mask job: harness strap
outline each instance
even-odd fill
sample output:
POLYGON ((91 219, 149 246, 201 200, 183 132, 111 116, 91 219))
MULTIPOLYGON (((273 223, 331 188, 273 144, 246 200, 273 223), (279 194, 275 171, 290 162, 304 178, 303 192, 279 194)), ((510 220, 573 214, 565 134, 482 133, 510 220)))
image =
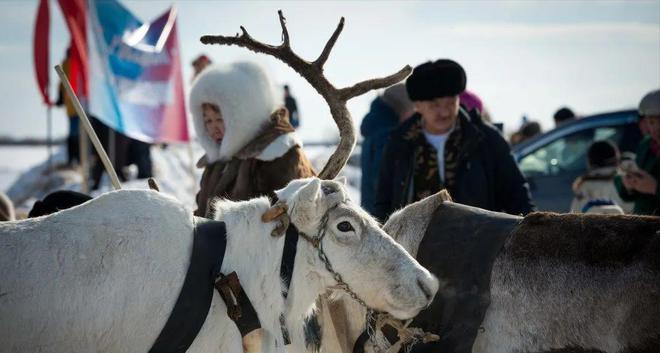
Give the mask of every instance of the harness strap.
POLYGON ((182 287, 174 307, 168 319, 158 337, 148 353, 184 353, 190 346, 199 332, 208 314, 213 297, 214 269, 218 260, 224 257, 226 246, 226 228, 224 223, 201 218, 194 217, 194 233, 190 264, 182 287))
POLYGON ((366 328, 360 335, 357 339, 354 345, 353 352, 354 353, 363 353, 365 352, 364 347, 366 343, 369 339, 369 337, 366 328))
POLYGON ((283 251, 282 260, 280 268, 280 275, 282 280, 283 286, 282 294, 285 300, 287 299, 293 273, 299 235, 300 234, 297 228, 292 224, 290 224, 286 230, 285 241, 283 251))
MULTIPOLYGON (((299 235, 300 234, 297 228, 291 222, 286 229, 285 241, 280 269, 280 275, 283 286, 282 291, 282 295, 285 300, 288 298, 288 293, 292 279, 299 235)), ((280 323, 285 344, 290 344, 290 339, 287 327, 285 322, 284 313, 281 313, 280 318, 280 323)))

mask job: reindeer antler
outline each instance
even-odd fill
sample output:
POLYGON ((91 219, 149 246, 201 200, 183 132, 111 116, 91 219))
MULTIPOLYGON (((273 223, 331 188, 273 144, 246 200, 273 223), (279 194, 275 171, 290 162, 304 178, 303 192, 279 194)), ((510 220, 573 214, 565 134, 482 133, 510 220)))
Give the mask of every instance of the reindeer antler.
POLYGON ((404 79, 412 70, 408 64, 398 72, 386 77, 362 81, 352 86, 339 89, 335 88, 323 75, 323 67, 344 26, 344 18, 342 17, 337 27, 325 46, 319 57, 313 62, 306 61, 293 52, 290 46, 289 35, 286 25, 286 20, 281 10, 278 10, 279 18, 282 29, 282 36, 283 42, 278 46, 268 45, 255 40, 249 35, 245 28, 241 26, 242 34, 233 37, 205 35, 200 38, 201 42, 205 44, 235 45, 246 48, 254 52, 268 54, 278 59, 288 65, 304 78, 324 98, 330 109, 331 114, 340 132, 340 142, 336 150, 329 159, 326 165, 318 177, 325 179, 332 179, 337 175, 348 159, 355 145, 356 137, 350 113, 345 105, 349 99, 363 94, 371 90, 390 86, 404 79))

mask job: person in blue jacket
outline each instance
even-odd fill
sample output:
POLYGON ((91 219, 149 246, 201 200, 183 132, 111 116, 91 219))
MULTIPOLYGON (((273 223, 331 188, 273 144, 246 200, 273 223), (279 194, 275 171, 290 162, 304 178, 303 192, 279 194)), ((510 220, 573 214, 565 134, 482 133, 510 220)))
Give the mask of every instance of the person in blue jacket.
POLYGON ((400 123, 414 114, 412 103, 408 97, 404 84, 397 84, 388 88, 372 102, 369 111, 362 121, 360 129, 363 138, 361 154, 361 168, 362 172, 361 187, 361 206, 371 214, 375 211, 376 190, 383 150, 389 135, 400 123))

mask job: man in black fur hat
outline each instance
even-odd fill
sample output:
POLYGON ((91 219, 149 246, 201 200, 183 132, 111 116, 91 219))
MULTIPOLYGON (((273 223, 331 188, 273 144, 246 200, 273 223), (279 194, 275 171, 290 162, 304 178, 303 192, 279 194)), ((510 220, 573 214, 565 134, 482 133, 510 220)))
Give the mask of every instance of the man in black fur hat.
POLYGON ((431 195, 446 188, 456 202, 491 210, 517 214, 525 214, 533 210, 528 187, 510 151, 509 145, 496 128, 484 121, 477 110, 467 111, 459 103, 459 95, 466 88, 466 75, 464 69, 456 62, 446 59, 420 64, 407 79, 406 86, 409 97, 414 103, 416 114, 393 132, 386 146, 380 172, 376 204, 376 216, 383 221, 395 210, 431 195))

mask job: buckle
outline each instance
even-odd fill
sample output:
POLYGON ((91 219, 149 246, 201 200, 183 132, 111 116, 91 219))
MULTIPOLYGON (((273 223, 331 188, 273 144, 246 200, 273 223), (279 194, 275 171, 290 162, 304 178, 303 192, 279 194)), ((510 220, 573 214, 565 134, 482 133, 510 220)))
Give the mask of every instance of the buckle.
POLYGON ((227 315, 234 321, 238 320, 242 315, 241 309, 238 302, 238 298, 242 291, 238 277, 235 271, 227 275, 219 274, 215 281, 214 286, 224 301, 227 307, 227 315))

